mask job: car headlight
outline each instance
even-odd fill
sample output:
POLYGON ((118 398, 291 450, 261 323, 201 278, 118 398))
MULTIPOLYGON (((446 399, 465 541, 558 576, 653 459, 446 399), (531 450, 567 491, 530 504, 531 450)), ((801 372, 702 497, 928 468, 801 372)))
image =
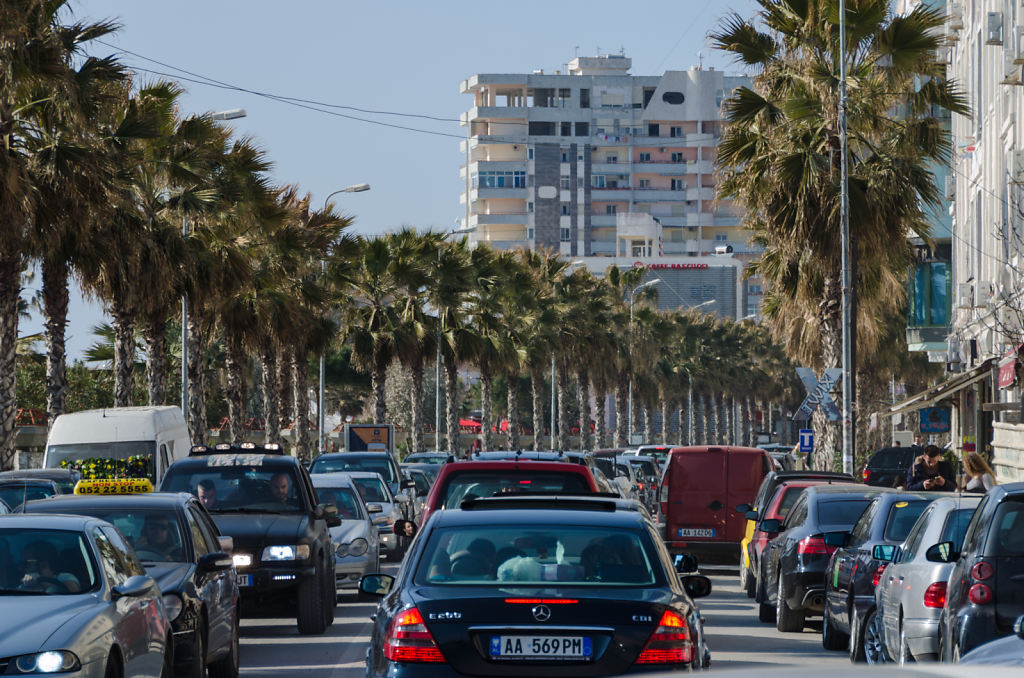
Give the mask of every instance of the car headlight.
POLYGON ((305 560, 309 558, 310 550, 309 545, 276 545, 266 547, 263 551, 261 558, 264 561, 284 561, 305 560))
POLYGON ((347 545, 338 543, 336 546, 335 551, 336 557, 340 558, 348 555, 347 545))
POLYGON ((236 568, 249 567, 252 563, 252 557, 248 554, 237 553, 232 555, 233 564, 236 568))
POLYGON ((79 659, 74 653, 64 650, 52 650, 17 657, 11 664, 13 670, 9 673, 20 674, 48 674, 69 672, 79 670, 81 666, 79 659))
POLYGON ((173 622, 181 613, 183 606, 182 599, 176 594, 163 594, 163 600, 165 609, 168 620, 173 622))
POLYGON ((348 545, 348 555, 355 556, 361 556, 365 554, 368 548, 368 544, 366 540, 362 538, 357 538, 348 545))

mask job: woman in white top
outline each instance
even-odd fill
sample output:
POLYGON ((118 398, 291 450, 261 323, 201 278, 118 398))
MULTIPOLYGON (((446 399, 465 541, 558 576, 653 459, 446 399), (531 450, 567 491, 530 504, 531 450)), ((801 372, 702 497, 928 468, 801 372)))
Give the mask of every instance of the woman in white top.
POLYGON ((964 455, 965 484, 963 489, 968 492, 984 493, 996 485, 994 474, 991 468, 981 456, 975 452, 969 452, 964 455))

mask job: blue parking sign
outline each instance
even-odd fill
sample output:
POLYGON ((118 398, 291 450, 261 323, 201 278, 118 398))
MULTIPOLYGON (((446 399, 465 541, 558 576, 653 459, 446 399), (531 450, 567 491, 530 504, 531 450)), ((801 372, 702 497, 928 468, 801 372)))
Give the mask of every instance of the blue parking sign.
POLYGON ((799 448, 801 453, 809 453, 813 451, 814 443, 814 433, 812 429, 799 429, 799 448))

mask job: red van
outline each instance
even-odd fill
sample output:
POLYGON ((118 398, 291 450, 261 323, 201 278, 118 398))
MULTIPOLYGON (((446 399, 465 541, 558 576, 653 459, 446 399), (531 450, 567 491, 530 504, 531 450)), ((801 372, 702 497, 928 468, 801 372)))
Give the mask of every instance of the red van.
POLYGON ((663 474, 659 495, 660 507, 665 526, 664 538, 670 550, 711 553, 725 553, 734 559, 746 528, 746 517, 735 510, 736 505, 748 502, 756 493, 764 477, 774 467, 767 452, 756 448, 717 446, 674 447, 670 452, 663 474))

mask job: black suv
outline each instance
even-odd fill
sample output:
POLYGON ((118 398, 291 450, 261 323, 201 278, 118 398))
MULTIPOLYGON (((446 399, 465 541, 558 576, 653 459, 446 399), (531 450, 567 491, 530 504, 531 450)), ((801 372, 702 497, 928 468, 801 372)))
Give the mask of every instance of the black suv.
POLYGON ((979 645, 1013 633, 1015 620, 1024 614, 1024 519, 1024 481, 997 486, 989 491, 977 508, 967 528, 962 549, 955 542, 942 542, 927 549, 926 556, 929 561, 954 563, 948 582, 946 601, 939 620, 939 653, 941 661, 959 661, 960 657, 979 645))
POLYGON ((915 458, 923 453, 923 447, 916 446, 903 447, 899 446, 880 449, 872 455, 862 471, 862 479, 865 484, 873 486, 892 487, 905 486, 908 469, 912 466, 915 458))
POLYGON ((321 634, 333 623, 335 606, 334 556, 328 527, 341 525, 335 508, 320 504, 306 469, 296 458, 283 454, 277 445, 258 446, 243 443, 239 445, 194 446, 189 458, 177 461, 168 468, 160 487, 164 492, 189 492, 198 495, 222 534, 233 537, 233 560, 236 568, 243 617, 281 616, 284 611, 295 615, 299 632, 303 634, 321 634))

